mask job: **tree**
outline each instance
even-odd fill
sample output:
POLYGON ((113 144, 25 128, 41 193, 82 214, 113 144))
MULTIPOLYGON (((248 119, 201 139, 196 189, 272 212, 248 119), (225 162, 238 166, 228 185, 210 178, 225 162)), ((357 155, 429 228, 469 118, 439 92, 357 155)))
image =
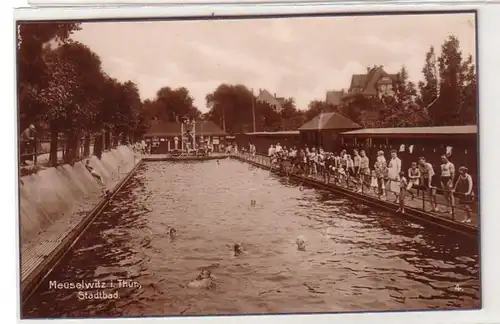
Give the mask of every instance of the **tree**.
POLYGON ((37 100, 44 109, 43 119, 50 125, 51 137, 51 141, 49 159, 52 165, 57 165, 58 136, 60 131, 68 118, 67 113, 70 108, 74 105, 74 94, 78 85, 78 81, 76 78, 76 66, 71 62, 67 61, 54 52, 47 55, 46 59, 47 68, 49 77, 46 86, 40 90, 36 95, 37 100))
POLYGON ((75 23, 22 23, 17 26, 18 30, 18 42, 17 51, 18 71, 17 75, 18 83, 18 93, 20 120, 21 127, 24 128, 27 124, 37 122, 43 113, 43 104, 41 103, 44 99, 37 96, 42 90, 49 86, 51 72, 44 57, 47 51, 46 47, 48 43, 53 42, 63 43, 69 41, 71 34, 75 31, 80 29, 80 25, 75 23))
MULTIPOLYGON (((255 112, 257 117, 262 111, 262 105, 256 102, 256 98, 248 88, 243 85, 238 85, 220 84, 213 92, 206 95, 206 104, 210 109, 206 116, 207 119, 212 121, 226 131, 230 133, 238 133, 249 132, 253 130, 253 105, 255 105, 255 112)), ((258 119, 256 116, 256 123, 258 124, 258 119)))
POLYGON ((434 47, 431 46, 429 51, 426 53, 425 64, 422 71, 424 77, 424 81, 419 81, 418 83, 419 95, 417 99, 418 104, 423 107, 428 107, 438 96, 438 80, 435 53, 434 47))
POLYGON ((194 99, 190 96, 188 88, 182 87, 174 89, 169 87, 164 87, 157 91, 156 100, 159 110, 160 119, 167 120, 173 122, 179 122, 181 118, 191 115, 196 114, 196 111, 193 106, 194 99))
POLYGON ((353 121, 364 127, 381 127, 383 118, 386 114, 387 106, 383 104, 379 98, 369 97, 359 94, 355 94, 341 105, 340 110, 342 113, 353 121))
POLYGON ((321 113, 337 111, 337 108, 332 105, 331 105, 324 101, 320 100, 314 100, 309 103, 308 108, 304 113, 304 118, 306 122, 311 120, 315 117, 321 113))
POLYGON ((477 79, 475 67, 472 56, 470 54, 467 59, 463 64, 462 68, 464 72, 463 78, 462 82, 463 82, 460 110, 459 114, 461 118, 460 124, 464 125, 469 124, 477 124, 477 79))
POLYGON ((65 163, 73 163, 80 157, 81 139, 84 138, 84 156, 90 155, 90 138, 95 137, 94 153, 99 157, 103 147, 102 132, 106 130, 106 148, 109 148, 110 131, 115 131, 122 135, 122 142, 134 136, 143 134, 147 130, 149 120, 143 107, 137 86, 129 81, 122 83, 102 73, 100 57, 82 43, 75 42, 70 39, 71 33, 80 28, 78 24, 33 24, 29 23, 18 26, 19 82, 19 104, 22 123, 38 122, 48 126, 51 134, 50 163, 56 166, 59 137, 61 133, 65 135, 65 163))
MULTIPOLYGON (((100 58, 85 45, 77 42, 68 42, 55 49, 51 55, 56 59, 55 64, 66 64, 73 67, 71 79, 77 86, 67 89, 68 93, 71 98, 69 104, 64 106, 64 113, 56 116, 50 114, 49 119, 51 127, 51 135, 53 138, 58 136, 59 131, 64 131, 66 136, 66 144, 65 163, 73 163, 79 156, 80 140, 83 134, 88 140, 91 132, 100 130, 99 105, 102 99, 102 82, 103 78, 100 58)), ((52 74, 52 78, 58 77, 52 74)))
POLYGON ((282 130, 286 131, 295 130, 299 129, 303 125, 305 121, 305 117, 304 112, 297 109, 296 107, 294 98, 286 98, 282 108, 281 114, 282 122, 282 130))
POLYGON ((450 36, 442 46, 442 53, 438 60, 440 84, 439 87, 439 97, 434 105, 429 108, 429 112, 435 125, 459 125, 462 121, 460 114, 462 103, 464 88, 465 73, 458 39, 454 36, 450 36))
POLYGON ((397 76, 393 82, 393 96, 384 96, 381 100, 385 107, 381 111, 379 127, 405 127, 426 126, 429 120, 426 111, 416 103, 417 99, 417 92, 415 84, 409 80, 408 74, 406 68, 403 66, 398 73, 397 76))

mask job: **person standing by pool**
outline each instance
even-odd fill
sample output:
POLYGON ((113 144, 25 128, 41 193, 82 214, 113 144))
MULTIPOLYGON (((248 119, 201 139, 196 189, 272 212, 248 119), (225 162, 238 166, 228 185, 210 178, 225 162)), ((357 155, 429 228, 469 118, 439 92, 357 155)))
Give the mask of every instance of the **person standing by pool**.
POLYGON ((332 155, 332 153, 327 153, 329 152, 325 153, 325 163, 324 178, 324 182, 328 184, 330 183, 331 173, 334 171, 332 170, 334 167, 334 158, 332 155))
POLYGON ((346 165, 346 173, 348 178, 347 179, 347 185, 349 188, 351 184, 357 185, 356 184, 356 177, 355 173, 354 162, 351 156, 352 155, 347 154, 345 155, 346 165))
POLYGON ((310 176, 309 175, 311 171, 310 165, 311 161, 311 153, 308 147, 306 145, 305 152, 305 168, 306 176, 310 176))
POLYGON ((268 150, 268 157, 271 158, 274 154, 275 152, 273 144, 272 146, 271 144, 268 150))
POLYGON ((387 167, 387 163, 384 154, 385 153, 381 150, 377 152, 377 156, 376 161, 374 165, 375 173, 377 178, 378 190, 378 195, 380 199, 385 200, 386 200, 386 193, 385 180, 387 177, 388 168, 387 167))
POLYGON ((353 161, 354 175, 356 186, 356 191, 359 192, 360 175, 360 157, 359 153, 357 149, 354 149, 353 152, 353 161))
POLYGON ((453 196, 450 191, 453 187, 455 175, 455 168, 454 164, 449 161, 447 156, 444 153, 441 157, 442 162, 441 167, 441 173, 440 184, 443 191, 443 194, 447 204, 450 204, 450 208, 444 212, 452 213, 452 207, 454 204, 454 200, 453 196))
POLYGON ((398 174, 399 194, 399 210, 398 208, 397 212, 405 213, 405 204, 404 202, 406 193, 406 189, 408 185, 408 182, 403 171, 398 174))
POLYGON ((408 173, 409 183, 408 181, 407 191, 410 192, 410 193, 412 197, 412 201, 415 197, 414 192, 410 189, 415 188, 417 191, 417 197, 418 195, 418 190, 420 183, 421 174, 416 162, 412 162, 412 166, 408 169, 408 173))
POLYGON ((388 165, 388 180, 386 186, 386 191, 388 186, 390 190, 395 196, 395 203, 398 203, 400 188, 399 180, 399 175, 401 171, 401 161, 397 155, 397 151, 393 150, 391 152, 391 159, 388 165))
POLYGON ((20 144, 21 155, 23 156, 21 160, 21 164, 26 165, 26 160, 31 160, 33 159, 33 155, 29 155, 27 154, 32 154, 34 153, 35 143, 35 126, 32 124, 30 124, 29 127, 24 130, 21 135, 21 146, 20 144))
POLYGON ((317 174, 318 160, 318 155, 315 148, 314 147, 311 149, 309 162, 310 164, 310 170, 311 170, 310 174, 311 176, 315 176, 317 174))
POLYGON ((463 204, 467 214, 466 218, 461 222, 467 223, 471 223, 471 213, 472 213, 470 205, 472 204, 473 200, 473 191, 472 193, 473 186, 473 182, 472 177, 468 173, 468 169, 463 166, 459 168, 459 175, 457 179, 453 188, 453 191, 459 195, 459 200, 461 204, 463 204))
POLYGON ((365 186, 369 187, 371 183, 370 170, 369 163, 369 159, 366 155, 366 152, 363 150, 360 151, 359 166, 359 170, 361 183, 358 189, 358 193, 363 191, 363 186, 365 186))
POLYGON ((436 176, 432 165, 426 161, 425 157, 419 157, 419 166, 422 178, 421 185, 425 188, 428 193, 430 197, 431 209, 436 212, 438 211, 436 203, 436 176))
POLYGON ((278 142, 275 148, 275 152, 278 154, 280 154, 282 151, 282 147, 279 142, 278 142))
POLYGON ((289 154, 289 158, 291 166, 291 168, 290 173, 293 174, 298 165, 298 158, 297 154, 298 154, 296 147, 295 146, 292 148, 290 148, 289 154))
POLYGON ((298 158, 299 162, 299 165, 303 174, 306 174, 306 169, 307 171, 306 165, 307 161, 306 152, 303 150, 305 149, 300 149, 298 158))

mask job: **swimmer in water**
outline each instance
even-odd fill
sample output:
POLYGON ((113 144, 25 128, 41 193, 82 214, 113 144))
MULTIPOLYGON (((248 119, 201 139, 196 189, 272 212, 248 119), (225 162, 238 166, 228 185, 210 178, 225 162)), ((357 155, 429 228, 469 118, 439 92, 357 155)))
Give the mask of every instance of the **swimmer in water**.
POLYGON ((242 254, 243 252, 241 245, 237 243, 236 242, 233 246, 233 250, 234 256, 238 256, 242 254))
POLYGON ((176 229, 174 228, 170 228, 169 231, 169 235, 171 240, 174 240, 176 237, 176 229))
POLYGON ((211 273, 208 269, 203 269, 200 274, 196 277, 196 279, 190 282, 186 285, 190 288, 203 289, 210 289, 215 288, 214 278, 211 273))
POLYGON ((300 236, 299 236, 296 241, 297 249, 300 251, 305 251, 306 247, 306 245, 304 237, 300 236))
POLYGON ((99 184, 103 186, 105 186, 105 184, 101 176, 95 170, 90 164, 90 160, 88 159, 87 158, 85 165, 85 167, 99 184))
POLYGON ((254 207, 256 206, 256 200, 251 200, 251 206, 254 207))

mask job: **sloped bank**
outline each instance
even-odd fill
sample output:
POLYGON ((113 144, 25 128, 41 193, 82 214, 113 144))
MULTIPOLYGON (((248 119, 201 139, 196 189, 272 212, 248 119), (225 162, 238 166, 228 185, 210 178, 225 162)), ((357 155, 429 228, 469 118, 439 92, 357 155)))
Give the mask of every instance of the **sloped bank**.
MULTIPOLYGON (((19 218, 21 285, 22 300, 24 301, 51 269, 73 244, 100 211, 112 197, 105 198, 101 196, 102 188, 86 169, 83 161, 72 166, 66 165, 41 170, 35 174, 22 177, 19 187, 19 218)), ((102 177, 107 188, 115 192, 133 172, 141 160, 129 146, 120 146, 103 154, 100 160, 94 156, 90 158, 91 164, 102 177)))

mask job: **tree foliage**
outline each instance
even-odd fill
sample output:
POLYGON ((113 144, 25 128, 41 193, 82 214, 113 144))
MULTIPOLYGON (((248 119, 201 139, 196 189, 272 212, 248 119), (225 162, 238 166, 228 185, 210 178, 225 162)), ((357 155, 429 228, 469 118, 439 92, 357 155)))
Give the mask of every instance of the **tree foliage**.
POLYGON ((67 163, 77 158, 80 139, 84 138, 87 149, 92 137, 99 156, 101 150, 110 147, 110 134, 120 135, 122 141, 141 136, 147 132, 153 120, 176 122, 185 117, 211 120, 229 133, 250 132, 254 130, 263 131, 295 130, 322 112, 339 112, 365 127, 390 127, 456 125, 473 124, 477 122, 477 83, 476 70, 472 56, 462 57, 458 39, 454 36, 448 37, 441 47, 441 54, 438 58, 432 46, 426 54, 422 70, 423 80, 416 85, 409 80, 407 69, 403 66, 393 80, 392 95, 374 96, 354 95, 337 107, 320 100, 312 100, 305 111, 297 109, 294 99, 288 98, 281 102, 282 109, 278 110, 265 102, 258 102, 254 92, 241 84, 221 84, 204 98, 209 112, 202 115, 188 89, 184 87, 173 88, 166 86, 159 89, 154 98, 142 101, 137 85, 130 80, 122 82, 106 74, 102 69, 100 57, 86 46, 71 39, 72 33, 80 29, 79 23, 26 23, 18 25, 18 94, 20 118, 23 129, 30 123, 37 123, 40 129, 49 128, 51 136, 51 161, 56 164, 60 133, 64 134, 67 163))
POLYGON ((20 123, 22 128, 26 127, 30 123, 35 122, 40 113, 43 108, 39 100, 38 94, 47 87, 50 81, 51 71, 48 67, 45 58, 47 51, 47 45, 51 42, 65 43, 73 32, 80 29, 79 24, 71 23, 54 24, 52 23, 24 23, 17 26, 18 31, 17 56, 17 72, 20 123))
MULTIPOLYGON (((38 124, 38 129, 43 131, 45 127, 49 128, 51 137, 50 159, 53 165, 57 163, 57 150, 60 145, 58 136, 64 133, 65 143, 65 162, 71 163, 78 158, 81 138, 85 138, 86 151, 88 155, 91 136, 95 137, 96 144, 102 136, 102 130, 112 131, 121 136, 124 141, 132 136, 139 136, 146 131, 148 121, 146 117, 137 87, 132 81, 122 83, 106 75, 102 70, 100 57, 84 44, 73 41, 70 37, 73 32, 80 29, 79 24, 29 23, 18 25, 18 92, 21 127, 26 127, 29 122, 38 124)), ((97 145, 102 149, 103 145, 97 145)))
POLYGON ((441 50, 441 55, 436 59, 435 49, 431 46, 427 53, 422 70, 423 80, 419 82, 417 86, 409 80, 406 68, 403 66, 398 73, 392 84, 393 94, 379 97, 368 97, 361 95, 355 95, 339 108, 342 112, 356 122, 365 127, 407 127, 475 124, 477 120, 477 84, 475 67, 472 56, 463 61, 458 39, 454 36, 450 36, 443 44, 441 50))
POLYGON ((438 66, 440 82, 439 83, 439 95, 436 103, 429 108, 433 123, 436 125, 461 125, 475 123, 477 119, 476 104, 477 100, 475 67, 471 55, 464 62, 459 44, 459 40, 454 36, 450 36, 442 46, 442 53, 438 60, 438 66))
POLYGON ((425 64, 422 70, 422 72, 424 79, 423 81, 419 81, 418 86, 420 94, 417 100, 418 104, 423 107, 428 107, 438 96, 438 80, 436 64, 436 56, 435 51, 432 45, 427 53, 426 52, 425 64))
POLYGON ((302 111, 297 109, 293 98, 288 98, 284 100, 280 111, 273 107, 269 103, 258 101, 254 92, 243 85, 220 84, 213 92, 206 95, 206 104, 209 110, 204 116, 204 118, 213 122, 230 133, 234 133, 253 132, 254 114, 255 112, 255 131, 270 131, 295 130, 303 124, 304 120, 302 111))

